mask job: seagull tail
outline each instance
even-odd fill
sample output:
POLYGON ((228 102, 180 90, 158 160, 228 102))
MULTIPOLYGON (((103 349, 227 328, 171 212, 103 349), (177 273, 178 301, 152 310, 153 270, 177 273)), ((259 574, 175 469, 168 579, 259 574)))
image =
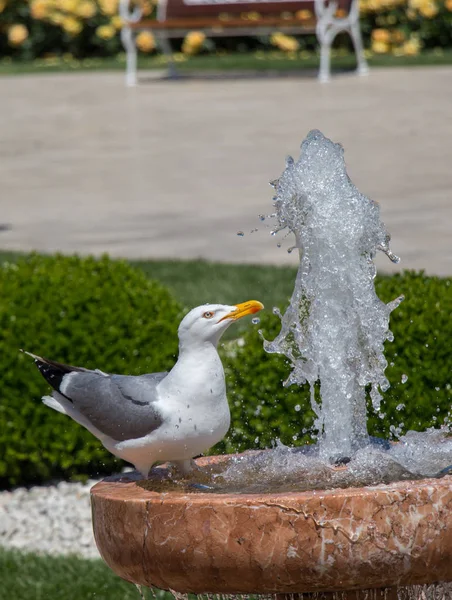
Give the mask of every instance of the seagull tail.
POLYGON ((62 414, 68 415, 64 407, 55 397, 51 396, 43 396, 42 398, 42 402, 47 406, 62 414))
MULTIPOLYGON (((51 386, 58 392, 63 395, 60 389, 64 376, 72 372, 86 372, 87 369, 72 366, 47 359, 24 350, 25 353, 33 358, 36 365, 42 375, 51 386)), ((56 408, 53 405, 52 408, 56 408)))

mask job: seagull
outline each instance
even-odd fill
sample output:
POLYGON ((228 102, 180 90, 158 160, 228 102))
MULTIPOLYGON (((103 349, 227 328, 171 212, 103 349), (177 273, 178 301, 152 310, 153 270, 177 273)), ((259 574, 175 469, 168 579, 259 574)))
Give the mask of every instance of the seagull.
POLYGON ((183 319, 178 327, 179 347, 178 359, 171 371, 135 376, 108 374, 101 371, 72 366, 49 360, 28 352, 46 381, 54 388, 52 395, 42 397, 44 404, 61 413, 68 415, 98 438, 109 452, 133 465, 144 478, 148 478, 151 467, 157 462, 171 462, 184 477, 196 467, 193 457, 202 453, 223 439, 230 426, 230 412, 226 394, 224 370, 216 347, 222 335, 231 324, 244 316, 258 312, 264 308, 262 303, 252 300, 236 305, 206 304, 193 309, 183 319))

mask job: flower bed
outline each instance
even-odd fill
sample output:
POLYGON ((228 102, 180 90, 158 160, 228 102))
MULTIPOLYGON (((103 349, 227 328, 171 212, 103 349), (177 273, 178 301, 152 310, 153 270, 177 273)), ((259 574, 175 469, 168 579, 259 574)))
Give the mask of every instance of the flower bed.
MULTIPOLYGON (((0 55, 27 60, 44 57, 63 56, 68 60, 93 56, 113 56, 122 50, 119 34, 121 19, 118 14, 118 0, 0 0, 0 55)), ((452 46, 452 0, 361 0, 362 29, 368 54, 388 54, 412 56, 417 54, 424 48, 441 50, 452 46)), ((190 32, 176 49, 189 56, 202 52, 258 50, 273 47, 288 53, 316 48, 315 36, 292 37, 277 31, 269 37, 246 40, 240 38, 215 40, 207 39, 201 32, 190 32)), ((150 32, 141 32, 137 37, 137 44, 140 51, 147 54, 159 52, 158 44, 150 32)), ((152 16, 155 10, 155 0, 137 0, 143 8, 145 15, 152 16)), ((294 15, 286 14, 308 22, 313 16, 309 10, 301 10, 294 15)), ((242 18, 249 20, 260 16, 257 12, 243 14, 242 18)), ((337 40, 338 45, 348 46, 350 41, 344 36, 337 40)))

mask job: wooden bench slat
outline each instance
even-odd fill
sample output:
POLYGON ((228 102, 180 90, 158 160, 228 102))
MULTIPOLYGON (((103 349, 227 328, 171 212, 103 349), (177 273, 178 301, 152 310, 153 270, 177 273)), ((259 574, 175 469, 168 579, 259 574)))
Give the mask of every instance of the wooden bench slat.
POLYGON ((183 30, 210 29, 251 28, 267 27, 272 28, 296 27, 302 29, 312 29, 315 25, 315 19, 311 19, 306 21, 294 18, 288 19, 281 19, 281 17, 253 19, 254 20, 234 18, 226 20, 207 18, 171 19, 162 22, 155 20, 143 20, 137 23, 130 23, 129 27, 133 29, 145 29, 166 30, 179 29, 183 30))

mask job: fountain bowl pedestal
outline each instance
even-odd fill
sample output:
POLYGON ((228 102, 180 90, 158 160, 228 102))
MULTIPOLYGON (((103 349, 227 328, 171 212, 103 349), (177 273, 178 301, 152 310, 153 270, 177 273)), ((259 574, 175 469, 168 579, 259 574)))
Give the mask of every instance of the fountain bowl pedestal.
MULTIPOLYGON (((181 592, 235 594, 282 594, 390 588, 397 586, 452 581, 452 475, 439 479, 427 479, 366 487, 304 492, 258 494, 160 493, 146 490, 136 481, 103 481, 92 487, 91 496, 94 534, 101 556, 118 576, 133 583, 181 592)), ((216 457, 199 461, 204 464, 216 457)))

